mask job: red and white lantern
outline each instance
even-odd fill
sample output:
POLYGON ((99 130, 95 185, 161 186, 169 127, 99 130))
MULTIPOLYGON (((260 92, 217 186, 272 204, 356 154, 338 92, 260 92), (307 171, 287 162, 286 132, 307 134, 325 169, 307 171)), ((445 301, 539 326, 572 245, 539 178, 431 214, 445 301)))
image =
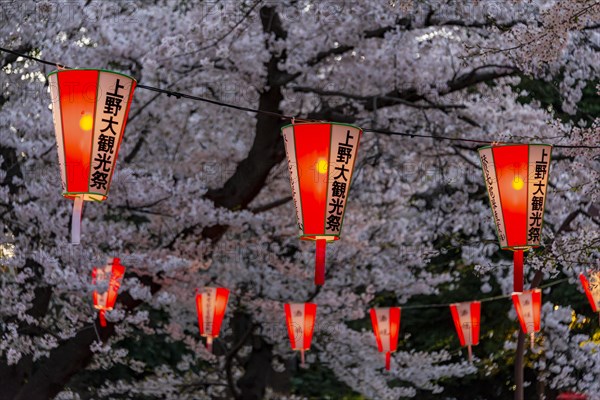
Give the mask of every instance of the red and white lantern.
POLYGON ((212 353, 212 347, 213 339, 218 337, 226 309, 229 295, 229 290, 225 288, 206 287, 201 290, 197 290, 196 299, 196 304, 200 335, 207 338, 207 350, 212 353))
POLYGON ((99 316, 100 324, 103 328, 107 325, 105 317, 105 311, 113 310, 117 299, 118 291, 124 275, 125 267, 120 264, 120 258, 114 258, 101 268, 94 267, 92 271, 92 285, 107 285, 107 290, 101 293, 94 289, 93 298, 94 308, 99 309, 99 316))
POLYGON ((310 349, 316 317, 317 305, 312 303, 291 303, 283 305, 284 307, 288 332, 292 349, 296 351, 300 351, 301 357, 301 363, 302 367, 305 367, 305 357, 304 353, 310 349))
POLYGON ((500 247, 514 252, 514 292, 523 292, 523 251, 540 246, 551 155, 552 146, 540 144, 533 145, 519 144, 482 147, 479 151, 485 181, 496 226, 500 247))
POLYGON ((385 353, 385 366, 386 370, 390 370, 391 358, 391 353, 396 351, 397 349, 400 328, 401 308, 399 307, 391 307, 387 308, 372 308, 370 312, 373 328, 379 352, 385 353))
POLYGON ((512 298, 523 332, 530 335, 531 350, 533 349, 534 341, 534 334, 540 330, 541 308, 541 289, 538 288, 530 290, 520 293, 513 293, 512 298))
POLYGON ((115 168, 119 147, 124 135, 127 118, 136 83, 135 79, 125 75, 105 70, 76 69, 53 71, 48 77, 52 101, 52 109, 62 181, 63 196, 74 201, 71 232, 71 243, 79 244, 80 237, 80 221, 84 201, 104 201, 107 197, 111 180, 115 168))
POLYGON ((472 360, 472 346, 478 345, 479 341, 481 305, 479 301, 469 302, 455 303, 450 305, 450 308, 454 323, 460 342, 462 347, 468 346, 468 356, 470 363, 472 360))
POLYGON ((580 280, 593 311, 599 313, 599 320, 600 318, 600 271, 588 271, 589 279, 586 277, 584 273, 580 273, 580 280))
POLYGON ((362 130, 356 126, 334 123, 304 123, 288 125, 282 128, 290 176, 291 185, 300 237, 303 240, 311 240, 316 242, 316 261, 315 284, 323 286, 325 278, 326 243, 340 239, 342 225, 362 130))

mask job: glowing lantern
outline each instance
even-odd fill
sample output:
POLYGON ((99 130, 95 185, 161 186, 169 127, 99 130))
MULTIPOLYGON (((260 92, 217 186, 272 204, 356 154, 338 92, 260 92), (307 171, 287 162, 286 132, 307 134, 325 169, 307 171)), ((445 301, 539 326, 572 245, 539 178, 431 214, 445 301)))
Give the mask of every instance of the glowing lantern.
POLYGON ((325 261, 326 243, 340 239, 342 225, 362 130, 356 126, 333 123, 304 123, 288 125, 282 128, 289 169, 291 185, 301 239, 316 241, 316 261, 315 284, 323 286, 325 278, 325 261))
POLYGON ((484 147, 479 149, 480 157, 493 215, 497 230, 500 248, 514 251, 514 292, 523 292, 523 251, 540 246, 540 244, 552 146, 548 145, 526 145, 505 145, 484 147))
POLYGON ((289 304, 285 304, 284 307, 288 332, 292 349, 300 352, 301 356, 301 366, 305 368, 305 357, 304 352, 310 349, 311 342, 315 323, 316 315, 317 305, 312 303, 291 303, 289 304))
POLYGON ((100 294, 96 289, 93 293, 93 299, 94 307, 99 310, 99 314, 100 326, 105 327, 106 325, 105 312, 113 309, 116 302, 118 291, 125 272, 125 267, 120 264, 120 258, 113 258, 102 268, 94 267, 92 271, 92 283, 95 285, 107 285, 106 291, 100 294))
POLYGON ((72 217, 71 236, 72 243, 78 244, 80 239, 80 222, 84 201, 104 201, 107 197, 111 180, 115 167, 120 144, 123 138, 128 114, 136 82, 133 78, 115 72, 100 70, 75 69, 54 71, 48 75, 52 100, 52 108, 62 182, 63 196, 74 201, 72 217))
POLYGON ((534 340, 534 333, 539 332, 540 328, 541 304, 541 289, 534 289, 519 293, 513 293, 512 298, 523 332, 530 335, 531 343, 531 347, 533 350, 534 340))
POLYGON ((472 361, 472 346, 479 344, 480 318, 480 314, 481 306, 479 301, 475 301, 471 302, 467 302, 451 304, 450 306, 451 312, 460 342, 461 346, 468 346, 468 355, 469 361, 472 361))
POLYGON ((226 309, 229 295, 229 290, 225 288, 220 288, 204 287, 201 292, 197 290, 196 299, 196 305, 198 317, 199 328, 201 336, 207 338, 207 350, 212 353, 212 347, 213 339, 218 337, 226 309))
POLYGON ((397 307, 391 307, 389 308, 372 308, 370 312, 373 328, 379 352, 385 353, 385 369, 390 371, 391 353, 396 351, 397 347, 400 327, 401 308, 397 307))
POLYGON ((587 297, 591 306, 593 311, 599 313, 599 319, 600 317, 600 271, 589 271, 590 278, 589 281, 583 273, 580 274, 580 278, 587 297))

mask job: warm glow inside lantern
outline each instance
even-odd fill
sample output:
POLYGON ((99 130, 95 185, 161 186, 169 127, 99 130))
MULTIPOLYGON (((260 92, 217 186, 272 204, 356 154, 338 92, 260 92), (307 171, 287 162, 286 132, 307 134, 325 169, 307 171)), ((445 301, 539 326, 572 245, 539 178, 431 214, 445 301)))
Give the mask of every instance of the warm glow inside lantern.
POLYGON ((71 232, 71 243, 79 243, 81 214, 84 201, 102 201, 106 199, 115 167, 120 144, 123 138, 128 114, 136 82, 133 78, 122 74, 103 70, 74 69, 54 71, 48 76, 52 101, 52 109, 63 189, 63 196, 74 201, 71 232))
POLYGON ((480 320, 480 315, 481 305, 479 301, 474 301, 472 302, 467 302, 451 304, 450 307, 454 323, 460 342, 461 346, 468 346, 468 355, 469 361, 472 361, 472 346, 479 344, 480 320))
POLYGON ((301 365, 305 368, 305 351, 310 349, 316 317, 317 305, 312 303, 290 303, 284 305, 284 307, 288 332, 292 349, 300 352, 301 356, 301 365))
POLYGON ((580 280, 583 286, 585 292, 593 311, 598 313, 600 320, 600 271, 588 271, 589 279, 582 272, 580 275, 580 280))
POLYGON ((379 352, 385 353, 385 366, 386 370, 390 370, 391 358, 391 353, 396 351, 398 342, 400 326, 401 308, 397 307, 391 307, 387 308, 372 308, 370 312, 372 324, 379 352))
POLYGON ((323 286, 325 278, 325 255, 326 243, 340 239, 342 225, 362 130, 351 125, 332 123, 304 123, 288 125, 282 128, 289 169, 291 185, 301 240, 316 240, 316 260, 315 283, 323 286))
POLYGON ((500 248, 514 251, 514 292, 523 292, 523 251, 540 246, 552 146, 548 145, 524 145, 504 145, 484 147, 479 149, 480 158, 493 215, 497 230, 500 248))
POLYGON ((106 325, 105 312, 113 309, 116 302, 118 291, 125 272, 125 267, 120 264, 120 258, 114 258, 108 261, 107 265, 101 268, 94 267, 92 271, 92 283, 95 285, 106 286, 106 290, 100 294, 96 289, 93 293, 93 299, 94 307, 99 310, 99 314, 100 326, 105 327, 106 325))
POLYGON ((541 289, 535 288, 537 289, 530 290, 520 293, 513 293, 512 298, 523 332, 530 335, 531 343, 531 347, 533 350, 534 340, 534 333, 540 331, 541 307, 541 289))
POLYGON ((199 328, 201 336, 207 338, 207 347, 208 351, 212 352, 212 347, 213 339, 218 337, 226 309, 229 295, 229 290, 225 288, 206 287, 201 290, 197 290, 196 299, 196 305, 198 317, 199 328))

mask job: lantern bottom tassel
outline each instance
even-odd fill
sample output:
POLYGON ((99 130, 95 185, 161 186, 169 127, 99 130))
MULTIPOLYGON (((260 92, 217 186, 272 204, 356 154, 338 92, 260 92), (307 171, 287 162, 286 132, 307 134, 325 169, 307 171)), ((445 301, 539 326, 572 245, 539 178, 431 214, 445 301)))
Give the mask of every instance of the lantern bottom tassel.
POLYGON ((83 196, 77 196, 74 200, 73 208, 72 212, 71 231, 71 244, 80 244, 81 220, 84 198, 83 200, 83 196))
POLYGON ((302 350, 300 350, 301 360, 301 366, 302 368, 306 368, 305 359, 305 352, 302 348, 302 350))
POLYGON ((514 291, 517 292, 523 292, 523 284, 524 280, 523 275, 524 253, 523 250, 515 250, 514 253, 514 269, 513 273, 514 291))
POLYGON ((530 349, 533 350, 534 346, 534 339, 535 341, 534 333, 531 333, 530 336, 530 349))
POLYGON ((102 327, 106 327, 107 325, 106 319, 105 316, 105 310, 100 310, 99 313, 99 318, 100 324, 102 327))
POLYGON ((209 337, 208 335, 206 343, 206 347, 208 352, 212 353, 212 349, 213 339, 210 335, 209 337))
POLYGON ((470 345, 468 345, 468 359, 471 364, 472 362, 472 346, 470 345))
POLYGON ((389 371, 390 370, 391 362, 391 354, 390 352, 386 352, 385 357, 385 369, 389 371))
POLYGON ((315 278, 315 285, 323 285, 325 281, 325 271, 326 249, 326 239, 317 239, 316 241, 315 278))

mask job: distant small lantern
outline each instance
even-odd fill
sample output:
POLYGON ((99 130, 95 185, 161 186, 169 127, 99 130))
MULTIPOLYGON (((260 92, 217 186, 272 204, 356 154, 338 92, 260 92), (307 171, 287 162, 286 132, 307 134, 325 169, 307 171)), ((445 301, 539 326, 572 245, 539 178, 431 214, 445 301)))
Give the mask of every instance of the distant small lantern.
POLYGON ((102 201, 106 199, 115 167, 120 144, 123 138, 128 114, 136 83, 135 79, 125 75, 105 70, 76 69, 53 71, 48 77, 52 101, 52 109, 62 181, 63 196, 74 201, 71 230, 71 242, 78 245, 80 239, 80 222, 84 201, 102 201))
POLYGON ((212 353, 212 347, 213 339, 218 337, 226 309, 229 295, 229 290, 225 288, 206 287, 201 290, 197 290, 196 299, 196 304, 200 335, 207 338, 207 350, 212 353))
POLYGON ((514 251, 514 292, 523 292, 523 264, 524 256, 523 251, 540 246, 551 155, 552 146, 540 144, 504 145, 483 147, 479 149, 479 153, 494 220, 496 225, 500 248, 514 251))
POLYGON ((391 358, 391 354, 397 350, 400 327, 401 309, 400 307, 390 307, 388 308, 372 308, 370 312, 372 324, 379 352, 385 353, 385 366, 386 370, 390 370, 391 358))
POLYGON ((362 130, 356 126, 334 123, 302 123, 289 125, 282 128, 288 163, 292 191, 300 237, 303 240, 311 240, 316 242, 316 259, 315 284, 324 285, 325 275, 326 243, 339 239, 357 155, 362 130))
POLYGON ((580 273, 580 280, 583 286, 585 292, 593 311, 598 313, 600 321, 600 271, 588 271, 589 279, 586 277, 584 273, 580 273))
POLYGON ((541 308, 541 289, 537 288, 536 289, 530 290, 520 293, 513 293, 512 298, 523 332, 530 335, 530 339, 531 349, 533 349, 534 341, 534 334, 540 330, 541 308))
POLYGON ((93 299, 94 307, 99 310, 99 320, 102 327, 106 326, 105 312, 108 311, 113 310, 117 299, 118 291, 124 275, 125 267, 120 264, 120 258, 114 258, 108 261, 107 265, 101 268, 94 267, 92 271, 92 285, 107 285, 106 291, 99 293, 95 289, 93 293, 93 299))
POLYGON ((454 323, 460 342, 461 346, 468 346, 468 358, 471 363, 472 361, 472 346, 478 345, 479 341, 480 325, 480 315, 481 305, 479 301, 475 301, 471 302, 467 302, 451 304, 450 308, 454 323))
POLYGON ((296 351, 300 351, 301 357, 301 366, 305 368, 305 351, 310 350, 313 333, 316 317, 317 305, 312 303, 290 303, 284 305, 284 309, 286 317, 286 322, 290 341, 292 349, 296 351))

